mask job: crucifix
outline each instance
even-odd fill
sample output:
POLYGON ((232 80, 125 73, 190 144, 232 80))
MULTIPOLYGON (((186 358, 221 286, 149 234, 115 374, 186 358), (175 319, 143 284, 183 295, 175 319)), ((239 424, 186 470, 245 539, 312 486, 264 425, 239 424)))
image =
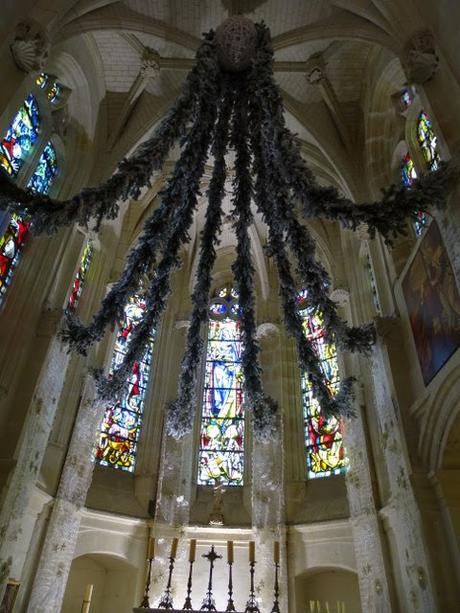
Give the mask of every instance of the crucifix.
POLYGON ((208 559, 210 565, 208 587, 207 593, 200 610, 216 611, 215 601, 212 595, 212 584, 214 563, 217 559, 221 559, 223 555, 216 554, 215 549, 213 544, 210 551, 206 554, 202 554, 202 557, 208 559))

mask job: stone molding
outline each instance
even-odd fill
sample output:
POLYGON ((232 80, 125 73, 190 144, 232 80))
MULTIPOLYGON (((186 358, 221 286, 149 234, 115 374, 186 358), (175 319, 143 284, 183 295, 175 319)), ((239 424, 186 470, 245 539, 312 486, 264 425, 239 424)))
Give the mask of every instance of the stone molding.
POLYGON ((14 39, 10 46, 11 53, 14 60, 19 69, 26 73, 42 71, 48 58, 50 46, 50 42, 46 33, 40 25, 32 20, 24 20, 17 23, 14 39))

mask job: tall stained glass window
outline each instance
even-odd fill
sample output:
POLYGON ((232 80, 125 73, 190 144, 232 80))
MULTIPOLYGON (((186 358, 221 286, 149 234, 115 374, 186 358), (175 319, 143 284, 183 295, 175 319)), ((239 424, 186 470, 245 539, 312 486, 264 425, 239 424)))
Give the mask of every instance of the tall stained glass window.
POLYGON ((72 287, 67 306, 68 310, 74 311, 76 310, 85 282, 87 278, 93 255, 93 246, 90 240, 88 241, 83 251, 80 261, 79 267, 75 275, 73 282, 72 287))
POLYGON ((417 127, 417 138, 426 162, 430 171, 437 170, 441 161, 437 140, 431 121, 426 113, 423 110, 419 115, 417 127))
POLYGON ((38 138, 40 123, 40 116, 37 101, 31 93, 26 99, 14 117, 12 122, 6 134, 1 141, 0 150, 0 165, 10 176, 16 177, 25 160, 31 152, 34 145, 38 138))
POLYGON ((28 183, 28 187, 34 191, 45 194, 47 194, 58 172, 57 155, 54 147, 49 140, 46 144, 40 157, 36 168, 28 183))
MULTIPOLYGON (((404 186, 410 187, 418 176, 415 167, 414 162, 409 152, 407 152, 402 161, 401 166, 401 179, 404 186)), ((428 215, 420 211, 418 213, 418 218, 414 225, 415 233, 418 239, 422 234, 424 229, 428 223, 429 219, 428 215)))
POLYGON ((2 303, 7 289, 11 282, 14 270, 19 260, 22 248, 29 235, 29 224, 16 214, 12 214, 5 232, 0 238, 0 304, 2 303))
POLYGON ((242 346, 239 317, 238 297, 231 287, 226 287, 218 292, 210 307, 206 357, 204 393, 203 398, 198 468, 198 485, 214 485, 218 483, 229 486, 243 485, 244 467, 244 421, 241 356, 242 346))
MULTIPOLYGON (((313 397, 311 386, 304 371, 301 375, 301 383, 307 464, 307 474, 309 478, 327 477, 345 472, 348 463, 344 453, 342 434, 343 427, 342 421, 335 418, 324 419, 319 402, 313 397)), ((325 342, 325 332, 322 315, 317 311, 308 306, 306 291, 301 291, 298 296, 298 309, 303 321, 304 333, 312 345, 321 362, 321 366, 325 375, 332 393, 336 393, 339 385, 339 373, 337 355, 335 346, 325 342)))
MULTIPOLYGON (((139 437, 143 415, 145 394, 150 374, 154 336, 153 331, 149 343, 142 360, 134 363, 126 392, 106 409, 101 428, 95 459, 98 464, 130 472, 134 472, 139 437)), ((119 324, 111 366, 113 370, 120 365, 128 349, 132 333, 141 320, 146 307, 144 299, 140 294, 133 295, 124 309, 123 317, 119 324)))
POLYGON ((50 75, 46 73, 40 73, 36 79, 36 83, 41 89, 46 90, 46 94, 48 99, 50 103, 55 104, 60 100, 62 89, 61 85, 50 75))

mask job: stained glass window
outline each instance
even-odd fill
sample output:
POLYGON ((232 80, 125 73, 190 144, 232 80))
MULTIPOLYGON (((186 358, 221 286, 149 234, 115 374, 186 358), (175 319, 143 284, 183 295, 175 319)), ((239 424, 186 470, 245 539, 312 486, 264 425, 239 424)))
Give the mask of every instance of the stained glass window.
POLYGON ((90 240, 88 241, 81 257, 79 267, 75 275, 67 306, 71 311, 75 311, 77 307, 90 267, 93 255, 93 246, 90 240))
POLYGON ((229 486, 243 485, 244 465, 244 421, 241 356, 242 346, 239 317, 238 296, 230 287, 226 287, 217 294, 210 307, 206 357, 204 394, 203 399, 198 468, 198 485, 214 485, 218 483, 229 486))
POLYGON ((412 103, 413 101, 413 97, 411 91, 406 88, 401 91, 400 100, 403 110, 407 109, 412 103))
MULTIPOLYGON (((126 392, 112 404, 107 407, 101 428, 95 459, 98 464, 130 472, 134 472, 137 449, 143 414, 145 394, 150 374, 154 336, 153 331, 143 359, 134 363, 126 392)), ((146 307, 144 299, 141 295, 135 294, 129 301, 124 310, 123 317, 119 324, 111 366, 113 370, 120 365, 128 349, 132 333, 141 320, 146 307)))
POLYGON ((58 168, 56 152, 51 142, 48 141, 46 144, 40 157, 36 168, 28 183, 28 187, 34 191, 47 194, 58 172, 58 168))
MULTIPOLYGON (((325 477, 340 474, 345 471, 348 462, 344 453, 342 434, 343 426, 342 421, 332 417, 327 419, 322 415, 321 408, 318 402, 313 396, 311 387, 307 375, 304 371, 301 375, 301 387, 303 406, 307 463, 307 474, 309 478, 325 477)), ((298 309, 303 321, 304 332, 320 360, 322 369, 328 382, 329 387, 332 393, 336 393, 339 385, 339 373, 336 346, 326 343, 322 314, 308 306, 305 290, 298 294, 298 309)))
POLYGON ((12 214, 7 228, 0 240, 0 304, 2 302, 7 289, 11 282, 14 270, 18 262, 22 248, 29 234, 29 224, 16 214, 12 214))
POLYGON ((0 149, 0 166, 8 172, 8 174, 14 177, 17 175, 25 160, 31 152, 34 145, 38 138, 40 119, 38 105, 34 96, 31 93, 24 102, 15 116, 6 134, 1 142, 0 149))
MULTIPOLYGON (((415 167, 413 160, 409 152, 404 157, 401 164, 401 177, 403 185, 407 187, 410 187, 418 176, 415 167)), ((429 220, 429 216, 420 211, 418 214, 418 218, 414 225, 415 233, 418 239, 422 235, 423 231, 429 220)))
POLYGON ((431 121, 426 113, 423 110, 418 117, 417 132, 418 141, 423 153, 425 159, 430 170, 436 170, 439 166, 441 159, 438 147, 437 139, 431 121))
POLYGON ((61 85, 49 75, 46 73, 40 73, 36 79, 36 83, 41 89, 46 90, 46 94, 48 99, 50 103, 55 104, 59 101, 62 91, 61 85))

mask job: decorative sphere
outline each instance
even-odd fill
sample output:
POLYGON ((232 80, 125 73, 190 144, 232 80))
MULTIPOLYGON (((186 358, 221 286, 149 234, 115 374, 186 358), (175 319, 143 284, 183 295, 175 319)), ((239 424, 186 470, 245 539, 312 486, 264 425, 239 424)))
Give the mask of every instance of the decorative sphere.
POLYGON ((215 39, 216 37, 217 52, 220 64, 226 70, 233 72, 238 72, 249 68, 255 52, 257 34, 255 24, 249 19, 242 15, 228 17, 216 30, 215 39))

